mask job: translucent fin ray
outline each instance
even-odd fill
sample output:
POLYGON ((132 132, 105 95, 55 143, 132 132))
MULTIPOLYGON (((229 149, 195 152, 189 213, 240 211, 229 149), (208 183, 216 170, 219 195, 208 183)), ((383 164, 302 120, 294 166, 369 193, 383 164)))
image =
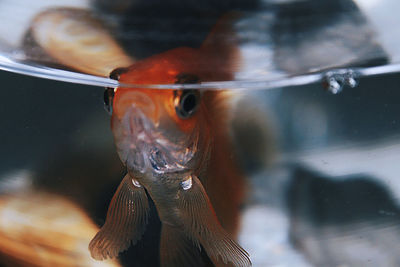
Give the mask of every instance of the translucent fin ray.
POLYGON ((143 235, 148 220, 149 206, 146 193, 143 187, 137 187, 133 185, 131 177, 127 174, 122 181, 112 199, 107 213, 106 222, 89 244, 89 249, 93 258, 97 260, 102 260, 115 257, 121 252, 127 249, 132 243, 135 244, 143 235))
POLYGON ((193 184, 189 190, 181 190, 178 195, 179 203, 179 208, 182 213, 184 221, 185 230, 188 236, 192 236, 194 239, 199 241, 215 265, 220 265, 219 260, 226 264, 230 263, 234 266, 241 267, 247 267, 252 265, 248 253, 233 240, 229 236, 219 223, 209 199, 198 177, 192 176, 193 184))

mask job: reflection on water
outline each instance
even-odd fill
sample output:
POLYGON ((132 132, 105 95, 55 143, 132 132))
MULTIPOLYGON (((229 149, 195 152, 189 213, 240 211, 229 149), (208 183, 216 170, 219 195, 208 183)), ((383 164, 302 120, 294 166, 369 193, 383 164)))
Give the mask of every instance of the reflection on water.
POLYGON ((347 65, 357 66, 383 64, 387 62, 387 56, 381 46, 377 44, 375 35, 373 29, 369 24, 365 17, 360 11, 354 2, 347 0, 338 0, 336 1, 325 0, 321 1, 298 1, 293 4, 288 4, 278 8, 276 24, 273 31, 273 36, 276 44, 275 48, 274 59, 279 68, 284 70, 292 74, 314 71, 325 68, 347 65))
MULTIPOLYGON (((238 155, 238 164, 247 174, 249 185, 246 201, 242 208, 240 243, 250 254, 254 266, 399 266, 400 262, 398 252, 399 234, 399 204, 400 184, 398 180, 399 128, 398 75, 369 78, 357 77, 358 86, 352 86, 352 77, 331 72, 326 78, 334 95, 324 90, 320 84, 266 91, 245 91, 235 94, 229 116, 223 121, 231 123, 229 135, 234 141, 233 149, 238 155)), ((1 132, 0 193, 0 244, 0 265, 15 266, 48 265, 55 262, 73 265, 78 262, 85 266, 158 266, 160 259, 159 249, 161 224, 155 204, 150 200, 150 218, 143 238, 114 260, 99 262, 90 257, 87 245, 105 221, 108 205, 125 172, 124 168, 118 157, 109 124, 110 118, 102 108, 103 89, 37 79, 0 72, 4 87, 0 109, 2 128, 1 132)), ((81 8, 92 4, 92 14, 103 21, 112 34, 111 43, 120 45, 134 61, 183 45, 199 47, 220 15, 231 9, 243 8, 246 15, 235 24, 243 61, 235 79, 258 79, 267 73, 290 74, 306 73, 338 66, 367 66, 396 62, 395 49, 386 49, 388 41, 381 42, 380 18, 370 20, 372 5, 361 5, 361 10, 351 1, 326 1, 250 1, 243 7, 239 1, 222 1, 215 5, 211 0, 195 6, 191 1, 170 1, 156 9, 141 1, 116 1, 111 5, 106 1, 82 2, 81 8)), ((11 35, 9 45, 18 47, 23 38, 25 48, 36 45, 31 34, 20 29, 18 37, 11 35)), ((231 179, 225 184, 226 188, 213 194, 226 197, 230 186, 234 187, 231 179)), ((207 266, 212 263, 203 249, 201 258, 207 266)), ((44 60, 54 61, 49 52, 41 50, 44 60)), ((233 206, 220 198, 219 209, 233 206)), ((47 9, 37 8, 29 18, 47 9)), ((223 169, 220 161, 210 163, 223 169)), ((27 50, 17 56, 30 56, 27 50)), ((207 181, 212 186, 218 179, 207 181)), ((30 26, 28 19, 24 27, 30 26)))
POLYGON ((302 167, 298 167, 294 170, 292 182, 289 186, 288 194, 289 212, 291 225, 290 230, 290 238, 296 248, 303 252, 313 265, 320 266, 338 266, 342 265, 355 266, 396 266, 400 264, 400 259, 398 255, 398 245, 400 237, 399 218, 399 205, 384 185, 379 181, 380 177, 371 177, 363 174, 338 177, 330 177, 323 174, 313 172, 302 167))

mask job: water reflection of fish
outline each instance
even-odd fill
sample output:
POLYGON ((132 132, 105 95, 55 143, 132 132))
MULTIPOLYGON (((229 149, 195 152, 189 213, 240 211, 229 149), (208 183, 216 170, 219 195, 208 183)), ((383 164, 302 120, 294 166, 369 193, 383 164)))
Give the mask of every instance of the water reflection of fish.
POLYGON ((88 251, 84 249, 93 234, 95 234, 98 228, 83 210, 75 203, 64 197, 54 194, 45 192, 31 188, 22 192, 2 194, 0 197, 0 266, 16 267, 41 266, 76 266, 117 267, 121 266, 116 260, 100 262, 94 261, 90 256, 88 251))
MULTIPOLYGON (((135 61, 129 57, 112 37, 102 23, 90 12, 86 10, 75 8, 52 8, 41 13, 32 21, 31 30, 34 39, 50 56, 59 61, 59 63, 83 72, 101 76, 108 75, 111 71, 117 67, 124 67, 130 65, 135 61)), ((27 53, 32 53, 28 49, 27 53)), ((39 61, 44 60, 39 58, 39 61)))
MULTIPOLYGON (((192 248, 202 246, 215 265, 220 259, 225 263, 231 262, 236 266, 247 266, 251 264, 247 254, 229 235, 220 225, 218 217, 229 226, 228 221, 235 221, 243 184, 242 178, 234 166, 227 132, 225 128, 226 117, 220 102, 224 100, 224 92, 218 92, 191 90, 148 90, 128 88, 117 88, 113 101, 112 127, 118 152, 128 171, 111 202, 105 224, 89 245, 93 257, 97 259, 112 257, 140 239, 145 229, 149 209, 146 191, 155 203, 162 225, 160 252, 162 266, 193 266, 199 258, 194 255, 199 252, 192 248), (212 203, 218 203, 217 216, 214 210, 212 203), (223 211, 224 203, 228 202, 227 210, 223 211), (207 188, 212 195, 209 199, 207 188)), ((231 78, 222 76, 230 76, 226 66, 204 68, 209 64, 213 64, 215 47, 211 50, 207 43, 199 49, 178 48, 137 63, 119 75, 120 81, 124 83, 144 84, 159 83, 194 83, 199 81, 231 78), (221 68, 220 73, 214 71, 221 68)), ((221 61, 219 57, 215 64, 228 64, 231 60, 221 61)), ((229 230, 233 232, 235 227, 231 226, 229 230)))
POLYGON ((289 235, 294 247, 303 253, 313 266, 400 266, 399 248, 400 234, 399 224, 400 220, 400 210, 396 200, 386 186, 381 178, 359 173, 340 176, 331 176, 325 173, 313 170, 306 166, 295 164, 293 168, 293 178, 289 184, 287 195, 290 223, 289 235), (356 255, 348 251, 359 251, 356 255))
MULTIPOLYGON (((243 200, 245 188, 244 178, 239 170, 235 161, 227 127, 228 117, 226 110, 227 93, 222 91, 176 90, 150 90, 127 88, 108 89, 113 106, 112 128, 119 156, 127 168, 128 172, 118 188, 110 204, 105 224, 90 243, 89 248, 93 257, 100 260, 116 256, 140 239, 145 230, 149 212, 148 195, 153 200, 162 223, 160 251, 162 266, 198 266, 201 261, 200 248, 204 250, 215 265, 231 263, 235 266, 247 266, 251 265, 248 253, 231 238, 237 232, 239 210, 243 200)), ((229 80, 233 78, 233 70, 237 57, 236 49, 232 45, 232 39, 214 33, 226 30, 228 23, 220 23, 205 41, 199 49, 179 48, 145 59, 122 71, 118 70, 112 73, 123 83, 148 84, 161 83, 195 83, 203 81, 229 80)), ((40 45, 50 52, 58 48, 45 42, 40 45)), ((57 59, 71 67, 75 67, 69 60, 63 60, 63 53, 55 53, 62 56, 57 59)), ((43 23, 52 18, 51 11, 42 18, 43 23)))

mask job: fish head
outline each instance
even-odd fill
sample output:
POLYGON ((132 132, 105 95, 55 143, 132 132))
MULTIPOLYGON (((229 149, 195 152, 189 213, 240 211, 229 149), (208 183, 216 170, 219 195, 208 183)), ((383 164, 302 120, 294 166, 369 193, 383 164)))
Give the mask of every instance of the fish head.
MULTIPOLYGON (((119 156, 130 172, 136 175, 186 172, 197 167, 204 155, 207 144, 207 128, 206 107, 202 101, 202 92, 197 89, 180 90, 164 89, 144 89, 139 86, 134 88, 122 87, 116 89, 113 100, 112 129, 119 156)), ((197 83, 201 79, 184 64, 189 58, 182 58, 182 50, 181 57, 165 55, 160 55, 138 62, 119 76, 120 83, 133 84, 137 85, 147 84, 197 83)))

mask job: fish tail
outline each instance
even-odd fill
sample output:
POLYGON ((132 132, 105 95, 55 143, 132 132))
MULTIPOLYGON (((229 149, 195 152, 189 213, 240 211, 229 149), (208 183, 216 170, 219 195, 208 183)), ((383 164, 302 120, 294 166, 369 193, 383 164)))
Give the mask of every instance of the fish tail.
POLYGON ((160 267, 173 267, 180 266, 184 267, 186 266, 201 267, 205 266, 202 257, 200 249, 200 245, 197 241, 189 239, 189 238, 185 233, 182 228, 176 227, 163 223, 161 231, 160 252, 160 267))
POLYGON ((185 233, 190 239, 195 240, 200 243, 213 263, 217 266, 221 264, 221 260, 225 264, 230 264, 237 267, 246 267, 251 266, 249 255, 241 246, 234 241, 222 227, 219 222, 209 199, 200 181, 196 176, 192 175, 192 187, 189 189, 179 191, 178 195, 179 207, 184 224, 185 233))

